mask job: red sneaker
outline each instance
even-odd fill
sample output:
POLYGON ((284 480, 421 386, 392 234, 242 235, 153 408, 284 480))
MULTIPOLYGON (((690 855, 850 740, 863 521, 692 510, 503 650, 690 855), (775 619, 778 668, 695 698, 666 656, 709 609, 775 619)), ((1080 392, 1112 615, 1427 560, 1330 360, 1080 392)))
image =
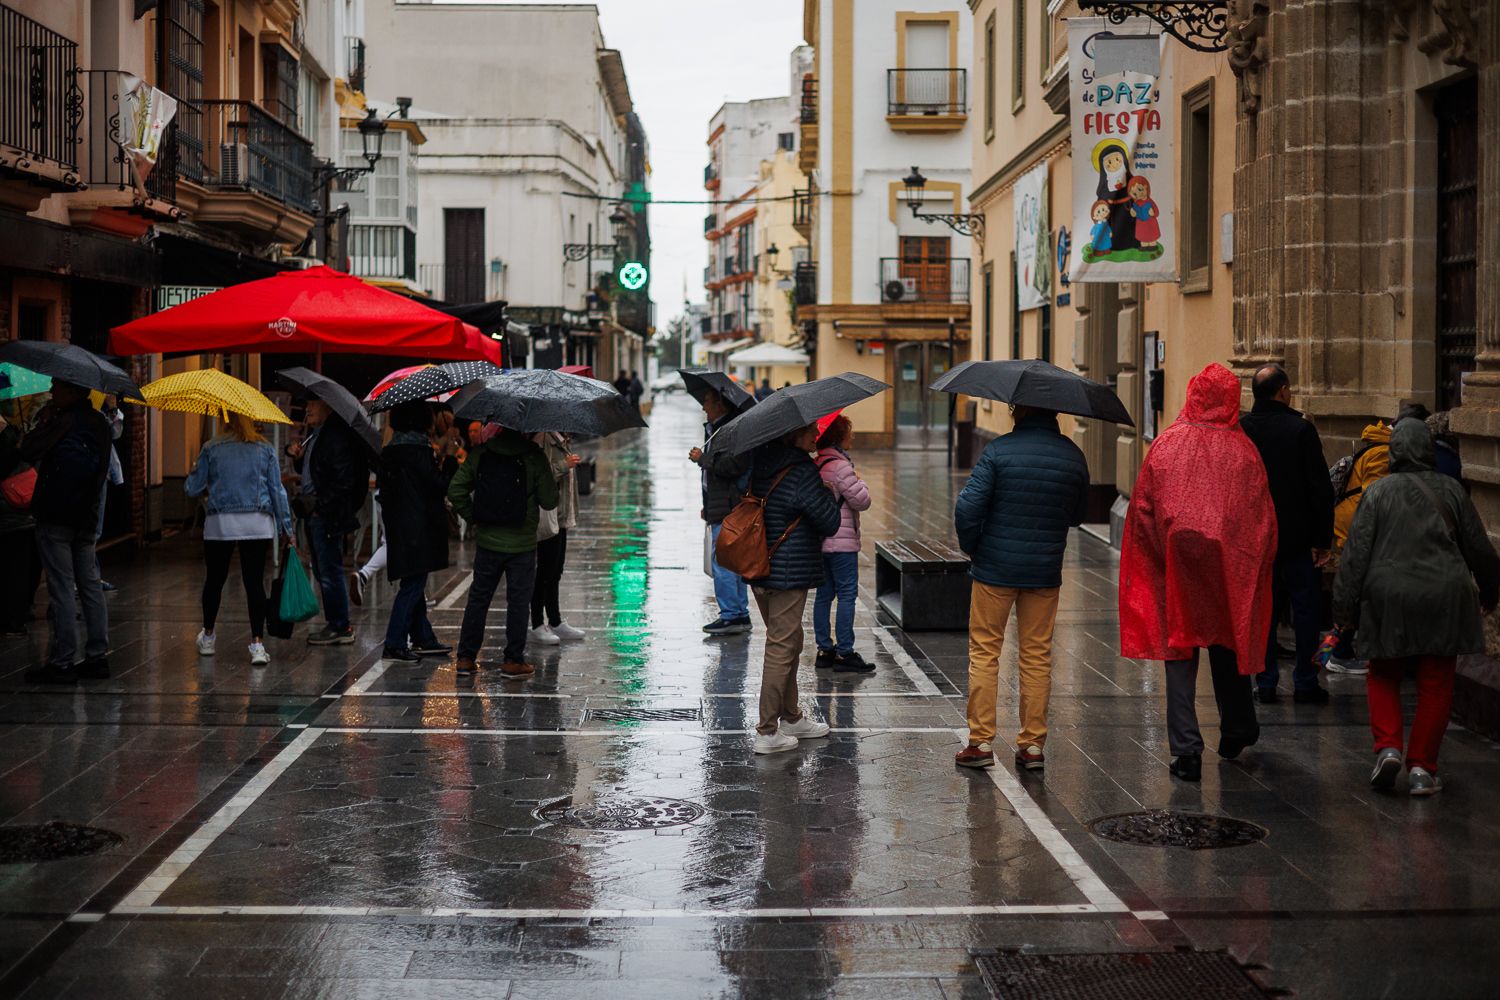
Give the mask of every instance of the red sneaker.
POLYGON ((966 747, 955 755, 955 764, 961 766, 975 768, 984 768, 993 766, 995 762, 991 746, 988 742, 981 742, 980 744, 966 747))

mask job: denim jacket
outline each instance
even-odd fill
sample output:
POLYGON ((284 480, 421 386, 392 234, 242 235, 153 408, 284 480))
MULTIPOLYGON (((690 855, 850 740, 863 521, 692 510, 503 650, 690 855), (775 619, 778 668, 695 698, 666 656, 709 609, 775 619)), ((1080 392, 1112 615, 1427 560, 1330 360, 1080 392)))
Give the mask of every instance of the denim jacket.
POLYGON ((271 445, 265 442, 243 442, 226 438, 215 438, 204 446, 184 488, 188 496, 207 495, 206 509, 208 514, 259 512, 271 514, 283 533, 291 535, 293 528, 288 498, 281 481, 279 463, 271 445))

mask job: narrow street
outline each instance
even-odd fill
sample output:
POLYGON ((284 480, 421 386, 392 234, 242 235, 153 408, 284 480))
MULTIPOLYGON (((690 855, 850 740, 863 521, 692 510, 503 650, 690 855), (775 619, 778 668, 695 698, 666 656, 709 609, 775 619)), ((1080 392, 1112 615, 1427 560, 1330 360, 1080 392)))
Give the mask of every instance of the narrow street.
MULTIPOLYGON (((243 594, 227 587, 217 657, 196 656, 199 543, 185 533, 136 554, 108 551, 114 677, 63 691, 24 686, 21 672, 40 657, 44 626, 0 647, 0 819, 9 825, 62 818, 119 832, 120 844, 88 857, 0 868, 2 994, 28 997, 653 998, 983 998, 975 951, 1126 952, 1227 948, 1265 984, 1308 997, 1481 996, 1500 919, 1498 748, 1455 728, 1444 752, 1449 791, 1429 802, 1371 793, 1363 679, 1330 676, 1331 706, 1262 706, 1263 741, 1234 764, 1207 756, 1201 787, 1169 778, 1160 669, 1116 657, 1115 552, 1075 532, 1062 589, 1046 772, 964 771, 951 763, 964 727, 965 635, 903 632, 873 614, 873 543, 888 538, 951 538, 951 502, 962 482, 934 451, 855 454, 875 501, 865 521, 857 647, 879 670, 859 679, 813 670, 810 640, 800 683, 833 735, 771 758, 749 752, 762 638, 704 638, 699 627, 714 615, 703 559, 697 472, 683 457, 701 435, 697 407, 680 393, 657 404, 649 430, 618 435, 596 447, 601 478, 570 537, 563 617, 588 631, 587 641, 528 651, 539 668, 532 680, 457 682, 451 665, 378 660, 391 587, 382 580, 355 611, 356 646, 320 648, 273 641, 270 667, 248 667, 243 594), (1233 817, 1268 829, 1263 841, 1216 851, 1118 845, 1089 832, 1092 819, 1155 806, 1233 817)), ((466 597, 468 553, 455 542, 459 563, 431 585, 438 634, 452 641, 466 597)), ((1001 688, 1001 734, 1015 724, 1015 652, 1007 648, 1001 688)), ((1199 690, 1207 742, 1218 740, 1207 680, 1199 690)))

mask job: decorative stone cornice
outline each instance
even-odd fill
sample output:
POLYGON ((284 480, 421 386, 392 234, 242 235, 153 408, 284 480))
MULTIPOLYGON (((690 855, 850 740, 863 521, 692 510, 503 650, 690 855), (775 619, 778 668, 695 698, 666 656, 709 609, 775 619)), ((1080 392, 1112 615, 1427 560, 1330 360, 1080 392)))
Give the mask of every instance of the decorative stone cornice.
POLYGON ((1428 30, 1417 38, 1417 48, 1427 55, 1440 54, 1444 62, 1466 68, 1477 68, 1476 45, 1479 32, 1476 9, 1479 5, 1478 0, 1392 0, 1387 9, 1392 36, 1399 41, 1406 42, 1412 38, 1411 20, 1424 8, 1420 15, 1426 20, 1428 30))

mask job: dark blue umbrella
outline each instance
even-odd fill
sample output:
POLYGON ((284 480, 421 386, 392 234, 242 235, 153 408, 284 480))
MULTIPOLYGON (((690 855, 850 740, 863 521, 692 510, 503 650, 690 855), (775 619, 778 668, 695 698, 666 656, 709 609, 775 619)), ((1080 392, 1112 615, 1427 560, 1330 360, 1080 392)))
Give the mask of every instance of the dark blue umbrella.
POLYGON ((731 378, 727 373, 702 369, 679 369, 679 373, 689 394, 701 404, 709 394, 716 393, 727 403, 732 411, 742 411, 756 404, 754 397, 731 378))
POLYGON ((13 340, 0 345, 0 362, 8 362, 38 374, 85 388, 144 403, 140 389, 126 372, 90 351, 70 343, 23 340, 13 340))
POLYGON ((744 454, 763 444, 810 425, 822 417, 890 388, 888 384, 860 373, 847 372, 779 390, 716 432, 707 444, 709 453, 744 454))
POLYGON ((639 413, 610 383, 548 369, 516 369, 469 384, 450 400, 455 418, 485 421, 527 434, 545 431, 601 436, 629 428, 647 426, 639 413))

